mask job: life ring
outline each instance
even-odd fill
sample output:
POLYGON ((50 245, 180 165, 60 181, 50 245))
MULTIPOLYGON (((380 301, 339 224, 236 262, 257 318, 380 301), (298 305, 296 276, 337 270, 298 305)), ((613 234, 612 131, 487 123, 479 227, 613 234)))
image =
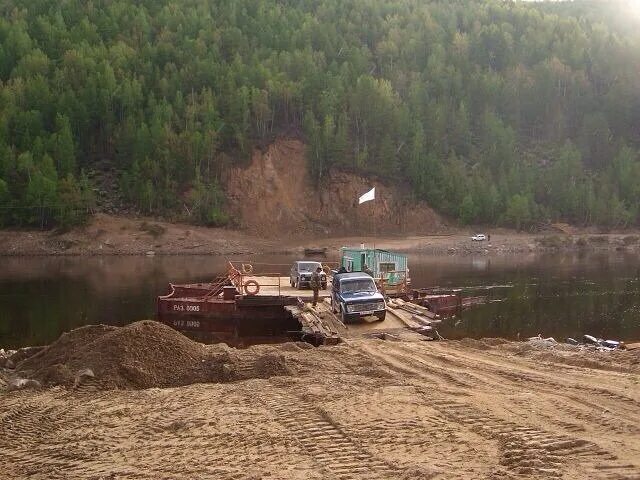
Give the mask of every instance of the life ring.
POLYGON ((256 295, 260 292, 260 287, 259 283, 255 280, 248 280, 244 285, 244 291, 247 295, 252 296, 256 295), (256 287, 253 289, 249 289, 250 285, 256 287))
POLYGON ((249 274, 253 273, 253 266, 250 264, 242 264, 242 272, 245 274, 249 274))

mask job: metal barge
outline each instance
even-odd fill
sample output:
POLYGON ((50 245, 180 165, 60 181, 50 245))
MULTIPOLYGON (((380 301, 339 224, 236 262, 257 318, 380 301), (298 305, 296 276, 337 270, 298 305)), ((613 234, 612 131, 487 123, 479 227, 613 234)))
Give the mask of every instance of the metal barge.
MULTIPOLYGON (((351 325, 347 328, 333 312, 329 300, 332 285, 330 275, 327 289, 319 292, 320 302, 316 308, 311 308, 312 290, 298 290, 291 286, 290 279, 278 273, 256 273, 252 264, 228 262, 227 271, 212 282, 176 285, 170 283, 169 294, 157 297, 157 320, 201 339, 239 345, 246 343, 261 343, 288 340, 303 340, 315 345, 336 344, 347 331, 386 330, 397 328, 408 328, 429 334, 440 321, 439 317, 455 314, 472 305, 485 302, 486 297, 475 297, 463 298, 459 292, 438 292, 426 289, 410 289, 405 274, 391 269, 387 270, 401 280, 391 283, 384 276, 376 280, 379 288, 387 298, 387 320, 376 325, 351 325)), ((330 266, 324 265, 325 271, 330 272, 330 266)))
MULTIPOLYGON (((302 314, 304 302, 311 299, 313 292, 296 290, 290 287, 288 278, 277 274, 263 273, 259 275, 254 274, 252 264, 235 265, 229 261, 226 274, 209 283, 203 283, 176 285, 170 283, 170 293, 157 297, 157 319, 162 322, 178 330, 193 333, 197 336, 205 336, 212 340, 236 343, 239 338, 274 337, 302 338, 315 344, 326 344, 337 343, 338 337, 334 329, 321 322, 312 322, 307 316, 302 314)), ((321 297, 329 296, 326 291, 321 291, 321 297)))

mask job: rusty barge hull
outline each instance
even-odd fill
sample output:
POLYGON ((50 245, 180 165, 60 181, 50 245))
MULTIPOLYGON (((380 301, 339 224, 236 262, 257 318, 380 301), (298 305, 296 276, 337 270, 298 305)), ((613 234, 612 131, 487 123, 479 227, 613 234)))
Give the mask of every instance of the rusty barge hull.
POLYGON ((194 284, 190 285, 172 285, 173 292, 166 296, 159 297, 157 301, 157 319, 162 322, 179 330, 191 332, 211 333, 217 336, 249 336, 259 334, 274 335, 278 332, 294 330, 298 327, 296 321, 285 314, 284 306, 296 304, 296 299, 279 296, 261 296, 249 297, 237 296, 233 286, 233 296, 227 294, 227 298, 207 295, 211 290, 212 284, 194 284))
POLYGON ((220 277, 213 282, 176 285, 170 284, 170 293, 157 298, 157 320, 178 330, 211 340, 237 343, 241 338, 262 337, 287 338, 293 340, 303 339, 317 345, 337 343, 338 338, 335 332, 321 324, 310 324, 308 316, 302 315, 300 295, 286 295, 280 276, 270 284, 267 277, 258 277, 242 274, 231 265, 226 275, 220 277), (246 286, 256 279, 261 279, 263 292, 247 293, 246 286))

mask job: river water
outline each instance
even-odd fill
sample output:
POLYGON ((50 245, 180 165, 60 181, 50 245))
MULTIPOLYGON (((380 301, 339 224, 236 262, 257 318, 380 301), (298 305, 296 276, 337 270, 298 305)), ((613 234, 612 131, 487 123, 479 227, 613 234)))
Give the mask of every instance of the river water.
MULTIPOLYGON (((578 337, 586 333, 611 339, 640 340, 640 260, 637 255, 618 252, 602 254, 579 254, 480 256, 438 256, 411 254, 408 260, 414 287, 476 287, 501 286, 489 290, 492 302, 463 312, 460 317, 445 321, 439 332, 447 338, 499 336, 514 339, 540 334, 562 339, 568 336, 578 337)), ((168 283, 206 281, 224 271, 227 258, 211 256, 104 257, 74 257, 0 258, 0 348, 49 343, 65 331, 81 325, 100 323, 120 325, 140 319, 153 318, 155 311, 155 296, 166 293, 168 283)), ((287 273, 288 265, 297 257, 281 255, 277 256, 258 256, 234 259, 272 264, 260 267, 263 271, 287 273)))

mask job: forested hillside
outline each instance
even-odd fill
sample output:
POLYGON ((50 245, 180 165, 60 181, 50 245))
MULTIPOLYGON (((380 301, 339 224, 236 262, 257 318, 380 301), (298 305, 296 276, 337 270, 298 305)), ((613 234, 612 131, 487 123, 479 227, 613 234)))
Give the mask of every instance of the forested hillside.
POLYGON ((89 175, 97 166, 114 174, 126 202, 145 214, 188 215, 194 221, 214 225, 226 222, 223 175, 227 169, 249 159, 252 148, 279 135, 299 136, 307 142, 310 173, 319 186, 332 167, 404 183, 416 198, 463 222, 526 226, 551 221, 618 226, 640 223, 640 18, 622 2, 581 1, 552 3, 518 3, 498 1, 347 0, 0 0, 0 222, 5 225, 69 225, 80 221, 94 200, 89 175))

